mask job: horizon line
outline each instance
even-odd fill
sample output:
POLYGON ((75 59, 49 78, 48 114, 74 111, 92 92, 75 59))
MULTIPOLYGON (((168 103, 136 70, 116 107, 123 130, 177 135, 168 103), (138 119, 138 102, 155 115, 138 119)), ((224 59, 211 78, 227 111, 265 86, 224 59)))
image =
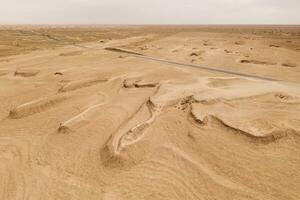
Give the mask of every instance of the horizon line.
POLYGON ((221 24, 215 23, 207 23, 209 24, 201 23, 197 24, 193 23, 189 24, 189 23, 182 24, 178 23, 160 23, 162 24, 156 23, 147 23, 143 24, 139 23, 121 23, 123 24, 115 23, 67 23, 63 24, 57 23, 58 24, 52 23, 0 23, 0 26, 91 26, 89 25, 98 26, 300 26, 300 22, 299 24, 291 24, 285 23, 287 24, 283 24, 265 23, 267 24, 259 23, 247 23, 243 24, 237 23, 219 23, 221 24))

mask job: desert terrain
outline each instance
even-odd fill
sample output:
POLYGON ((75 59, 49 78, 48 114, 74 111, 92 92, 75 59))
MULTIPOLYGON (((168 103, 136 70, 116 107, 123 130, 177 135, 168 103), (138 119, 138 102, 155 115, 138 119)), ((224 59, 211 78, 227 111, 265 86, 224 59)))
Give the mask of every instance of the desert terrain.
POLYGON ((0 26, 0 200, 196 200, 300 200, 300 26, 96 26, 0 26))

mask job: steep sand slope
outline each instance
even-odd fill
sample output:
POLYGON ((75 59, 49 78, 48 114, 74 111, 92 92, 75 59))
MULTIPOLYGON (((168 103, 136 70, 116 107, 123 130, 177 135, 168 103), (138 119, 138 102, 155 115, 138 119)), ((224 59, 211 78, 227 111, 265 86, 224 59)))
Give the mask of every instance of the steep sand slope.
MULTIPOLYGON (((290 68, 262 63, 239 63, 235 57, 225 58, 228 53, 222 50, 210 56, 200 49, 187 50, 191 48, 183 42, 186 38, 201 41, 214 36, 201 31, 197 37, 195 33, 182 33, 154 36, 149 34, 102 42, 81 44, 81 47, 72 45, 50 50, 35 51, 28 54, 7 57, 11 60, 0 64, 0 200, 35 199, 51 200, 55 199, 68 200, 96 199, 111 200, 172 200, 176 199, 199 200, 210 199, 229 200, 233 199, 246 200, 296 200, 300 199, 300 77, 299 66, 290 68), (206 71, 146 60, 127 53, 104 50, 108 47, 120 47, 150 55, 188 63, 190 58, 202 56, 203 62, 193 61, 199 64, 207 64, 241 72, 276 78, 283 80, 276 82, 206 71), (152 48, 154 44, 160 47, 156 50, 141 50, 145 45, 152 48)), ((259 42, 234 38, 224 33, 215 35, 216 39, 207 41, 205 48, 221 38, 237 42, 220 43, 218 48, 235 50, 230 47, 245 45, 249 48, 253 45, 263 45, 259 42)), ((285 58, 299 64, 299 52, 289 49, 283 49, 278 57, 291 55, 285 58)), ((268 60, 273 56, 266 53, 265 62, 280 62, 268 60)), ((253 54, 251 60, 261 60, 253 54)))

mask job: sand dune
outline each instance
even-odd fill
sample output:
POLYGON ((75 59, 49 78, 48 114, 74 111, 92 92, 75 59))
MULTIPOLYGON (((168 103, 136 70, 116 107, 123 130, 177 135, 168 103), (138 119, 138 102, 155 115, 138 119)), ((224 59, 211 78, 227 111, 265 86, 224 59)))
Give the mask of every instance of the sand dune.
POLYGON ((183 200, 215 199, 222 200, 240 199, 245 200, 300 200, 300 64, 298 47, 300 43, 299 27, 239 27, 173 26, 163 27, 151 26, 117 27, 34 28, 12 29, 1 32, 6 41, 6 52, 0 52, 1 58, 0 71, 0 199, 7 200, 31 199, 88 200, 183 200), (9 38, 14 31, 31 42, 19 47, 13 45, 14 38, 9 38), (42 44, 37 47, 34 41, 38 41, 42 44))

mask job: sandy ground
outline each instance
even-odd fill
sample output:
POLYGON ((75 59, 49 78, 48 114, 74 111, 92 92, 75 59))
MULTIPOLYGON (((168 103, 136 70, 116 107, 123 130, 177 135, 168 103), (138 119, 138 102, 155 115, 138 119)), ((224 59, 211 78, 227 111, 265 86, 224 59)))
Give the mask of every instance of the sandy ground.
POLYGON ((162 27, 114 27, 110 26, 100 27, 14 27, 0 27, 0 200, 51 200, 55 199, 64 200, 102 199, 107 200, 199 200, 219 199, 224 200, 277 200, 300 200, 300 27, 295 26, 251 27, 216 26, 162 27), (147 59, 133 53, 195 66, 203 66, 279 80, 273 81, 206 70, 147 59), (120 48, 132 53, 119 52, 120 48))

